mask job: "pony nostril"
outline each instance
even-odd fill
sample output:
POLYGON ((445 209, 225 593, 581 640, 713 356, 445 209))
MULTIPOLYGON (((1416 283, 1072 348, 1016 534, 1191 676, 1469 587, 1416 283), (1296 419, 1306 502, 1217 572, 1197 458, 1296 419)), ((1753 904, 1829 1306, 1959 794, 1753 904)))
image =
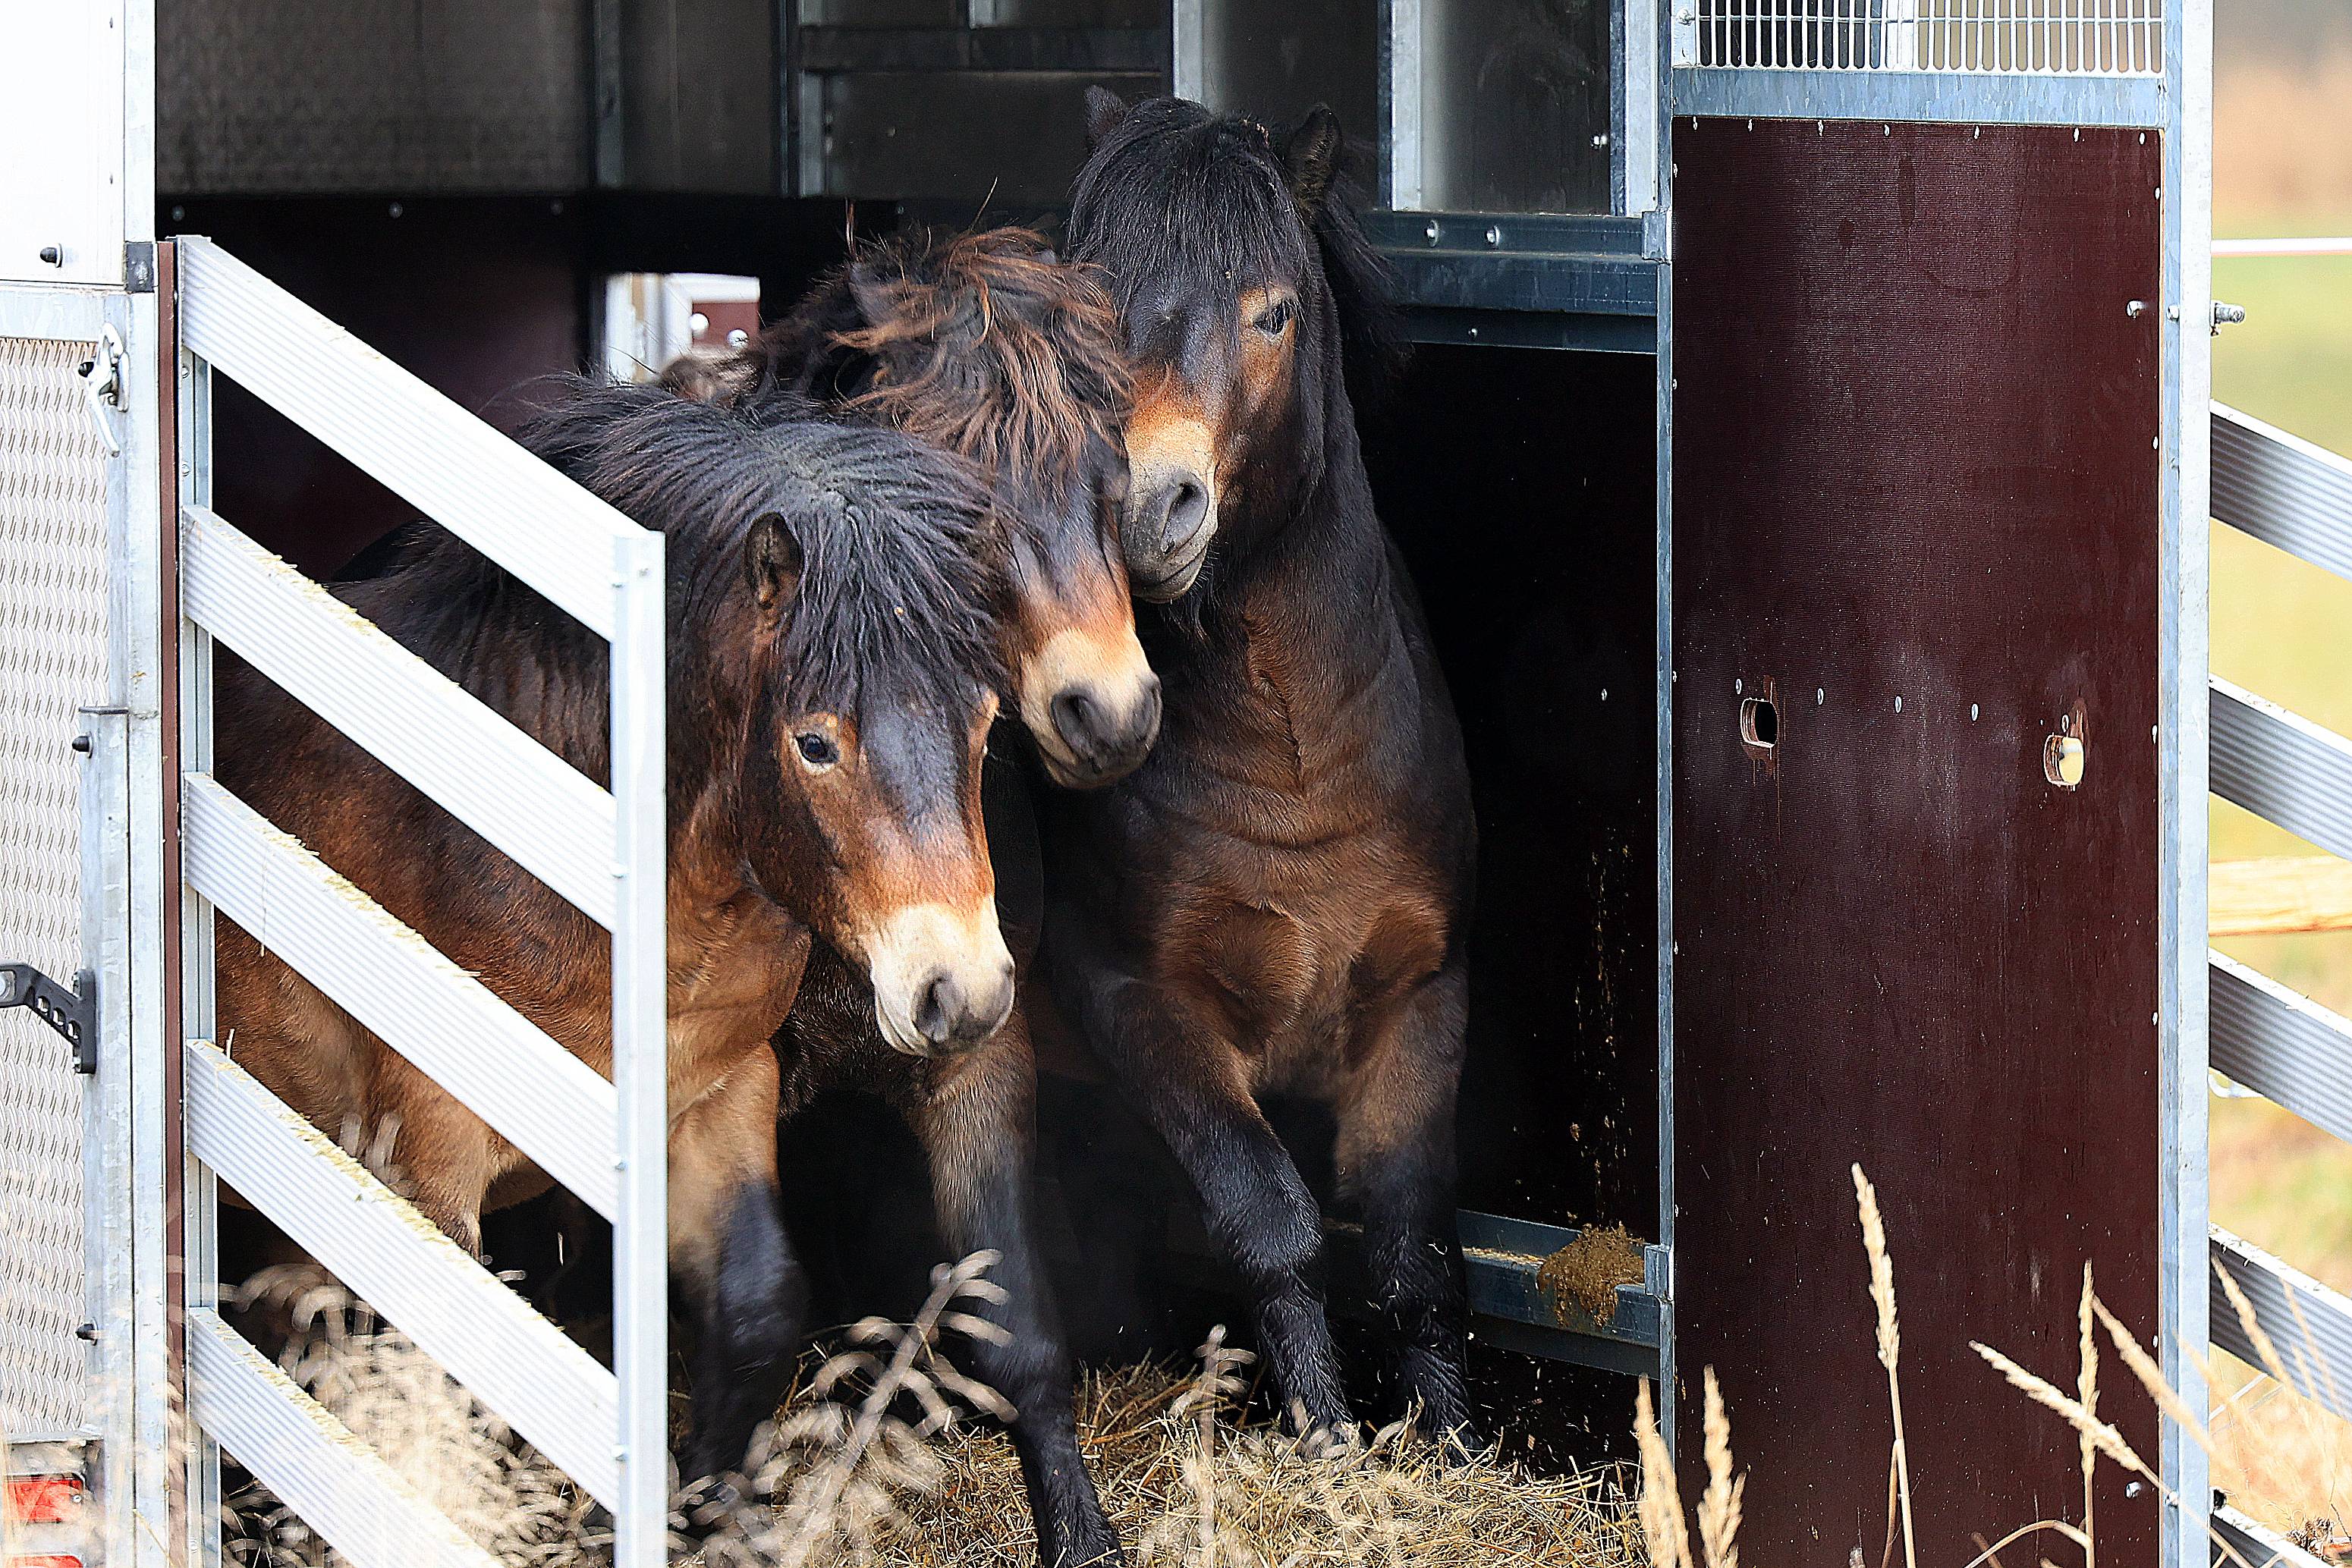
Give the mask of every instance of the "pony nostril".
POLYGON ((1205 486, 1188 478, 1178 482, 1171 492, 1162 535, 1164 551, 1172 553, 1192 541, 1200 529, 1208 509, 1208 497, 1205 486))
POLYGON ((1055 696, 1049 706, 1055 731, 1074 753, 1091 759, 1101 748, 1103 733, 1102 710, 1085 689, 1072 686, 1055 696))
POLYGON ((934 1046, 945 1044, 953 1033, 961 999, 954 979, 943 970, 934 973, 919 988, 912 1019, 919 1034, 934 1046))

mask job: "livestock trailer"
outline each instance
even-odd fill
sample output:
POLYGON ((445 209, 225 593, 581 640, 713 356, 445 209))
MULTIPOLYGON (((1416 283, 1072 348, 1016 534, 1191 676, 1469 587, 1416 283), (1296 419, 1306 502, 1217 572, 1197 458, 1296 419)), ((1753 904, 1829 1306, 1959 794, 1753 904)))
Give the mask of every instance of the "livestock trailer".
MULTIPOLYGON (((224 1178, 614 1511, 618 1558, 639 1568, 664 1550, 660 544, 499 437, 501 389, 608 354, 646 275, 751 277, 772 316, 858 231, 1051 214, 1083 153, 1082 92, 1179 93, 1278 123, 1323 100, 1364 143, 1370 214, 1417 358, 1366 433, 1379 498, 1420 585, 1463 717, 1483 831, 1461 1189, 1482 1409, 1533 1448, 1617 1453, 1636 1375, 1658 1380, 1685 1467, 1695 1462, 1700 1369, 1720 1376, 1748 1479, 1744 1540, 1754 1560, 1858 1562, 1882 1550, 1888 1442, 1848 1170, 1870 1173, 1896 1255, 1919 1532, 1940 1549, 2060 1510, 2077 1486, 2074 1435, 1999 1383, 1968 1342, 2063 1373, 2084 1269, 2193 1406, 2203 1390, 2180 1345, 2245 1343, 2207 1304, 2217 1260, 2310 1362, 2315 1396, 2351 1386, 2352 1308, 2207 1224, 2204 1106, 2209 1063, 2343 1135, 2352 1029, 2203 943, 2208 786, 2338 853, 2352 853, 2352 745, 2207 676, 2208 513, 2352 577, 2352 468, 2210 402, 2210 0, 526 0, 319 10, 285 0, 91 0, 11 9, 0 72, 0 1416, 16 1470, 70 1470, 89 1497, 85 1562, 214 1561, 222 1448, 358 1562, 482 1559, 256 1353, 222 1315, 214 1186, 224 1178), (592 1074, 210 779, 209 679, 215 642, 261 669, 613 932, 618 1071, 592 1074), (211 1024, 210 929, 243 925, 533 1155, 613 1240, 614 1351, 591 1358, 247 1076, 211 1024), (422 510, 606 637, 614 673, 612 787, 593 788, 322 599, 312 585, 422 510), (1595 1307, 1546 1283, 1543 1263, 1602 1225, 1640 1239, 1637 1274, 1595 1307)), ((1045 1156, 1097 1348, 1142 1345, 1185 1223, 1103 1109, 1079 1081, 1049 1082, 1045 1156), (1109 1170, 1167 1224, 1108 1228, 1081 1190, 1109 1170)), ((2133 1392, 2102 1407, 2166 1478, 2158 1490, 2109 1469, 2096 1511, 2110 1560, 2198 1563, 2216 1521, 2200 1449, 2133 1392)), ((910 1194, 882 1182, 836 1239, 859 1257, 910 1194)))

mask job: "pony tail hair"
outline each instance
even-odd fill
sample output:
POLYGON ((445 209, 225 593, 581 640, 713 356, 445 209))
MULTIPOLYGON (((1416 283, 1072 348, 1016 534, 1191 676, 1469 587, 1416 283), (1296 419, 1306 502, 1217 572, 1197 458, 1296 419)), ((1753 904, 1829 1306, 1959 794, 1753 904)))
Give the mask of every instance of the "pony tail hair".
POLYGON ((1340 325, 1343 370, 1350 402, 1359 415, 1380 409, 1387 401, 1410 358, 1410 345, 1392 298, 1392 277, 1387 264, 1364 232, 1359 214, 1366 202, 1363 172, 1371 166, 1371 150, 1360 140, 1348 139, 1330 189, 1316 212, 1314 235, 1340 325))

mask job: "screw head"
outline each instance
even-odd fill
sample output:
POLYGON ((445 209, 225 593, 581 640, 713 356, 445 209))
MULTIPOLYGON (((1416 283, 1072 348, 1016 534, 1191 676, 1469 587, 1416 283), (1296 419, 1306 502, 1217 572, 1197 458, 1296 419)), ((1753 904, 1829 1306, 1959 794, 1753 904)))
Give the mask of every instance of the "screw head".
POLYGON ((1501 241, 1501 232, 1498 225, 1490 225, 1486 232, 1486 241, 1491 246, 1498 246, 1501 241))

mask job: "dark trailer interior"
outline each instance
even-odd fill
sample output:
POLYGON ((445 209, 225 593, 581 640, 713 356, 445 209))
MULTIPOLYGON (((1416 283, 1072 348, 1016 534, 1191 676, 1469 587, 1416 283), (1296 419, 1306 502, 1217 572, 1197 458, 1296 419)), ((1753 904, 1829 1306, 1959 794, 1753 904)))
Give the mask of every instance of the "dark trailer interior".
MULTIPOLYGON (((1922 1539, 2046 1515, 2074 1477, 2073 1435, 2000 1386, 1965 1347, 1991 1338, 2032 1365, 2067 1365, 2083 1265, 2144 1343, 2158 1343, 2160 973, 2158 645, 2159 331, 2159 225, 2162 133, 2086 121, 2050 93, 2003 114, 1833 118, 1682 108, 1664 33, 1670 8, 1614 0, 414 0, 350 11, 278 0, 162 0, 157 6, 159 234, 206 234, 462 403, 503 422, 530 378, 605 362, 646 340, 628 302, 683 274, 756 279, 757 310, 777 315, 856 237, 914 223, 1054 222, 1084 149, 1083 92, 1182 93, 1280 125, 1327 101, 1360 144, 1377 238, 1417 350, 1364 439, 1382 514, 1418 580, 1464 724, 1482 835, 1460 1186, 1480 1413, 1510 1458, 1546 1463, 1626 1457, 1634 1373, 1664 1377, 1689 1464, 1700 1366, 1718 1369, 1750 1465, 1748 1544, 1775 1562, 1879 1552, 1887 1443, 1848 1166, 1877 1178, 1902 1276, 1914 1472, 1942 1478, 1922 1539), (1591 1293, 1566 1248, 1585 1230, 1622 1227, 1640 1278, 1591 1293), (2092 756, 2083 789, 2044 775, 2044 748, 2068 737, 2092 756)), ((1099 1081, 1061 1071, 1044 1086, 1045 1220, 1076 1350, 1091 1360, 1188 1355, 1209 1323, 1238 1321, 1173 1165, 1099 1081)), ((794 1240, 822 1282, 812 1322, 904 1310, 939 1253, 919 1151, 880 1107, 845 1100, 802 1116, 782 1143, 794 1240)), ((335 574, 407 517, 392 495, 226 385, 215 415, 216 508, 305 571, 335 574)), ((2116 1482, 2098 1500, 2103 1542, 2145 1556, 2158 1507, 2116 1482)), ((551 1226, 544 1214, 488 1231, 497 1264, 528 1267, 551 1226)), ((2118 1392, 2108 1413, 2153 1454, 2153 1407, 2118 1392)), ((694 341, 724 341, 749 289, 697 314, 694 341)), ((1709 14, 1767 15, 1764 0, 1711 0, 1709 14)))

